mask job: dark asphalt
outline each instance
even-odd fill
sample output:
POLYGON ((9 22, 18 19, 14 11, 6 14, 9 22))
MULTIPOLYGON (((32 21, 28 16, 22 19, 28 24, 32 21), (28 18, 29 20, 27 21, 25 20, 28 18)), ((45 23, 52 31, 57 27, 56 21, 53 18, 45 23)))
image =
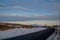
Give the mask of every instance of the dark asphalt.
POLYGON ((11 38, 3 39, 4 40, 46 40, 51 34, 55 32, 55 29, 51 28, 48 28, 48 29, 37 32, 28 34, 26 35, 19 36, 11 38))

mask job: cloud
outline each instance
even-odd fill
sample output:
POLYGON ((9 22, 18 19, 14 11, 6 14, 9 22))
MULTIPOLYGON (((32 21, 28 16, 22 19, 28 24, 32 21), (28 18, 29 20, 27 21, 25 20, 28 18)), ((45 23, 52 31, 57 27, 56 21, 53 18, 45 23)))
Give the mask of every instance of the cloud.
POLYGON ((44 16, 45 18, 45 15, 36 14, 30 15, 27 13, 19 14, 13 13, 9 14, 5 13, 6 14, 0 14, 0 16, 22 16, 31 17, 35 17, 44 16))
POLYGON ((6 17, 11 16, 16 16, 18 14, 0 14, 0 18, 2 16, 3 17, 8 16, 6 17))
POLYGON ((26 10, 32 10, 32 9, 20 6, 11 6, 15 9, 26 10))
POLYGON ((19 14, 13 13, 9 14, 5 13, 7 14, 0 14, 0 17, 7 17, 11 16, 14 17, 12 16, 19 17, 26 17, 37 18, 51 18, 49 17, 53 18, 57 18, 59 16, 55 15, 57 16, 53 15, 55 16, 51 15, 52 16, 47 15, 43 15, 37 14, 30 15, 27 13, 19 14))
POLYGON ((51 16, 41 15, 36 15, 38 14, 27 16, 29 15, 20 15, 22 14, 18 15, 13 13, 14 14, 0 14, 0 21, 21 21, 34 20, 57 20, 59 18, 55 16, 51 16))
POLYGON ((47 18, 49 17, 45 15, 35 14, 31 16, 34 18, 47 18))
POLYGON ((5 6, 7 4, 1 3, 0 2, 0 6, 5 6))
POLYGON ((30 15, 23 13, 25 14, 19 14, 13 13, 11 14, 0 14, 0 17, 19 17, 17 18, 22 17, 24 17, 27 18, 32 16, 28 16, 30 15))
POLYGON ((37 14, 29 15, 27 13, 21 14, 17 14, 14 13, 10 14, 0 14, 0 17, 19 17, 17 18, 21 17, 30 18, 34 18, 32 19, 37 18, 48 18, 48 16, 42 15, 38 14, 40 15, 37 14))
POLYGON ((33 9, 25 7, 19 6, 4 6, 2 7, 1 5, 0 9, 6 10, 9 11, 7 10, 12 10, 23 11, 32 11, 33 9))

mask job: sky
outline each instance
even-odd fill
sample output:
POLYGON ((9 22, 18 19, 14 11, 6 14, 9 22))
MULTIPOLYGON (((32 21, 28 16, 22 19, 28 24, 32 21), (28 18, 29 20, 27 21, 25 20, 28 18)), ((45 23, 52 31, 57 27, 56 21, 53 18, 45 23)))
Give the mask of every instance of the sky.
POLYGON ((45 20, 46 19, 50 19, 48 20, 52 19, 51 20, 55 19, 53 20, 58 19, 60 18, 59 16, 60 12, 60 0, 0 0, 0 22, 2 20, 6 21, 7 20, 31 20, 35 19, 33 20, 40 19, 38 20, 42 19, 45 20))

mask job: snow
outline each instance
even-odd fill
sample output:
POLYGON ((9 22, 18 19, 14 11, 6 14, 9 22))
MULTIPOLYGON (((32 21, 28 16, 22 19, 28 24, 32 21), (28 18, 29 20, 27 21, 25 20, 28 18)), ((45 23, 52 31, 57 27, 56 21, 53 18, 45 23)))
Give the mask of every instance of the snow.
POLYGON ((17 36, 21 35, 19 36, 23 35, 35 32, 47 29, 48 28, 37 27, 39 28, 31 28, 33 29, 26 28, 22 28, 16 29, 18 28, 14 29, 10 29, 5 31, 0 31, 0 39, 3 39, 13 37, 17 36))
POLYGON ((56 34, 55 32, 46 39, 48 40, 55 40, 56 34))

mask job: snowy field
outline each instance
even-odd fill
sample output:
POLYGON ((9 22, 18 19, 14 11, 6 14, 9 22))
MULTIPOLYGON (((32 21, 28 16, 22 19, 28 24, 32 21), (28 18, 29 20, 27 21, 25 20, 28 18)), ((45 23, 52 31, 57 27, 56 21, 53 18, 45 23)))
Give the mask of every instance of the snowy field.
POLYGON ((14 29, 12 29, 4 31, 0 31, 0 39, 8 38, 17 36, 21 35, 25 35, 26 34, 35 32, 47 29, 48 28, 37 27, 39 28, 31 28, 33 29, 25 28, 16 29, 18 28, 14 29))

